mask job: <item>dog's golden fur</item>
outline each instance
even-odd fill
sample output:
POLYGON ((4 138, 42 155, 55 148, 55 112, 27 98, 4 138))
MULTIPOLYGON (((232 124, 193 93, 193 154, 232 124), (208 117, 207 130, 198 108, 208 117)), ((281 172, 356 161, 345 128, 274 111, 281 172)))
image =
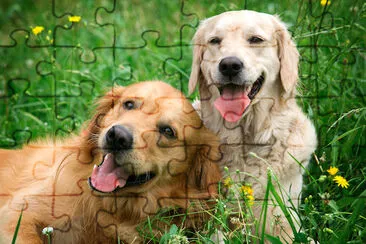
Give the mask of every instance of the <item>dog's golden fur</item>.
MULTIPOLYGON (((218 139, 203 126, 199 117, 190 104, 179 91, 162 82, 143 82, 126 87, 116 87, 100 99, 96 113, 81 135, 58 141, 49 139, 30 144, 19 150, 0 150, 0 207, 0 237, 1 243, 10 243, 21 209, 24 209, 17 241, 21 243, 43 243, 44 236, 40 233, 44 227, 52 226, 55 230, 52 236, 54 243, 115 243, 118 235, 122 241, 138 243, 142 241, 135 228, 149 216, 156 214, 159 209, 165 207, 177 207, 187 210, 190 201, 198 201, 204 209, 207 204, 206 200, 213 196, 216 191, 214 184, 220 180, 220 173, 214 160, 219 159, 218 139), (102 193, 91 190, 86 183, 93 170, 93 165, 100 163, 103 159, 102 139, 110 128, 116 124, 126 126, 133 131, 134 141, 133 147, 127 154, 130 170, 140 172, 153 169, 157 175, 151 180, 141 185, 122 188, 110 193, 102 193), (169 140, 156 129, 160 122, 175 127, 177 137, 169 140), (132 110, 125 110, 122 103, 127 100, 134 101, 136 108, 132 110)), ((190 226, 195 225, 195 218, 186 223, 190 226)), ((117 163, 125 167, 123 160, 119 159, 117 163)))

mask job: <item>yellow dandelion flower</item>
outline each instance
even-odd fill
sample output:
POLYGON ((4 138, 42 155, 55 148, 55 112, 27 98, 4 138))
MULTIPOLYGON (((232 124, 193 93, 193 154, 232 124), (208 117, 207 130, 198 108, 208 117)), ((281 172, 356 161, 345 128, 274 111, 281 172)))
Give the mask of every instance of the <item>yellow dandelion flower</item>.
POLYGON ((232 185, 232 181, 230 177, 226 177, 228 178, 224 179, 224 186, 226 187, 230 187, 232 185))
POLYGON ((338 184, 338 186, 342 187, 343 188, 347 188, 349 187, 349 183, 348 182, 344 177, 340 176, 335 176, 333 180, 334 181, 338 184))
POLYGON ((81 16, 69 16, 68 18, 69 22, 80 22, 81 18, 81 16))
POLYGON ((330 166, 330 167, 327 171, 329 174, 333 176, 333 175, 338 174, 336 173, 340 170, 336 167, 334 167, 330 166))
POLYGON ((34 35, 37 35, 41 33, 44 29, 44 27, 42 26, 37 26, 33 28, 32 27, 32 31, 34 35))
POLYGON ((241 185, 241 190, 244 194, 248 195, 253 196, 253 189, 249 186, 243 185, 242 187, 241 185))
POLYGON ((249 206, 252 206, 254 203, 254 199, 255 199, 252 195, 248 195, 247 198, 249 206))
POLYGON ((330 5, 331 1, 329 0, 321 0, 320 3, 322 6, 323 6, 328 5, 326 6, 330 5))
POLYGON ((251 195, 250 195, 246 198, 251 202, 253 202, 255 198, 251 195))

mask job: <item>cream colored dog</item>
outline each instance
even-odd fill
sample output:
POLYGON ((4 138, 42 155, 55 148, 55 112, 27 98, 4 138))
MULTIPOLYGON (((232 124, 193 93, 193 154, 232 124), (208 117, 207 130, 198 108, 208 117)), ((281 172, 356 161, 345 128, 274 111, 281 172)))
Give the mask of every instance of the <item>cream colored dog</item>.
MULTIPOLYGON (((267 169, 270 168, 277 177, 281 185, 282 192, 288 195, 284 199, 290 198, 296 206, 302 187, 302 168, 307 166, 310 158, 316 147, 317 141, 314 127, 298 106, 295 99, 298 76, 298 68, 299 54, 285 26, 276 16, 252 11, 238 11, 226 12, 203 21, 199 27, 193 39, 194 46, 192 70, 189 82, 189 93, 193 92, 198 83, 201 102, 195 104, 206 126, 219 135, 221 139, 224 156, 220 168, 227 166, 232 173, 238 169, 242 172, 240 179, 253 185, 254 195, 257 200, 263 199, 265 193, 267 181, 267 169), (259 157, 253 156, 252 152, 259 157)), ((270 232, 288 241, 292 234, 290 227, 279 208, 271 205, 268 214, 266 232, 270 232), (278 215, 280 219, 272 217, 278 215)), ((254 208, 255 214, 259 219, 261 207, 254 208)), ((231 175, 235 180, 239 180, 236 173, 231 175)))

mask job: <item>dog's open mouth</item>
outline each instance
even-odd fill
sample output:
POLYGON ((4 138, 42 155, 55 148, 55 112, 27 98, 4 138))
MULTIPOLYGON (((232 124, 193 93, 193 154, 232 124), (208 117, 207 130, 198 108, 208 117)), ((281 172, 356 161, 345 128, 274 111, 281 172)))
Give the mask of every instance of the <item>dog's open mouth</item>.
POLYGON ((115 163, 113 154, 109 153, 103 157, 103 160, 99 166, 94 166, 91 177, 89 177, 88 181, 89 185, 92 189, 100 192, 107 193, 112 192, 119 188, 123 188, 131 186, 141 185, 151 180, 156 175, 152 172, 147 172, 142 174, 136 175, 131 175, 126 173, 121 166, 119 166, 115 163))
POLYGON ((224 119, 229 122, 236 122, 240 119, 247 108, 260 90, 263 84, 264 80, 264 76, 262 74, 253 84, 253 85, 249 87, 232 84, 230 84, 218 87, 220 93, 220 97, 215 100, 214 105, 224 119))

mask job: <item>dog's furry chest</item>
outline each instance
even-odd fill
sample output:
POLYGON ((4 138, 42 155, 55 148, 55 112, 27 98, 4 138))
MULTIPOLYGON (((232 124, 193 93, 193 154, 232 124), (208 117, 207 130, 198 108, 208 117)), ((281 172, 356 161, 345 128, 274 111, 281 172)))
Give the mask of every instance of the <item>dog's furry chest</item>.
POLYGON ((231 172, 237 169, 247 171, 253 171, 256 165, 259 166, 265 164, 259 160, 255 158, 254 154, 262 158, 267 158, 276 140, 272 133, 269 131, 264 131, 264 133, 259 133, 254 137, 249 134, 244 132, 241 127, 236 127, 238 128, 232 130, 224 128, 220 130, 219 135, 221 139, 221 145, 220 149, 223 154, 223 158, 221 162, 222 167, 227 166, 231 172))

